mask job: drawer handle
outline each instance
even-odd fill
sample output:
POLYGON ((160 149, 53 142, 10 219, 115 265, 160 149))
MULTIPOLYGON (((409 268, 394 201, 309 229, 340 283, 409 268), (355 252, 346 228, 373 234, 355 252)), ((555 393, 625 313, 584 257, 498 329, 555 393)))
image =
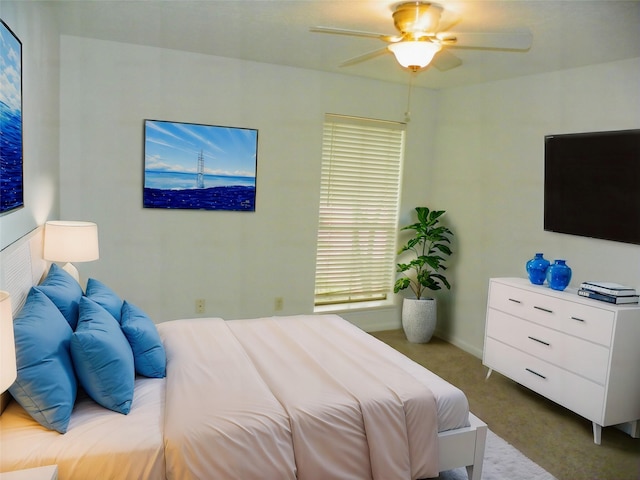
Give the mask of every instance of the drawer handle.
POLYGON ((571 316, 570 318, 573 320, 580 321, 578 322, 583 322, 584 324, 585 320, 577 317, 571 316))
POLYGON ((528 368, 525 368, 525 370, 541 378, 546 380, 547 378, 547 377, 535 371, 528 368))
POLYGON ((542 307, 536 306, 534 306, 534 308, 548 313, 553 313, 553 311, 542 307))
POLYGON ((514 303, 521 304, 522 302, 518 300, 511 298, 508 299, 508 300, 514 303))
POLYGON ((544 345, 546 346, 550 346, 550 343, 544 341, 531 336, 528 336, 528 338, 534 341, 544 345))

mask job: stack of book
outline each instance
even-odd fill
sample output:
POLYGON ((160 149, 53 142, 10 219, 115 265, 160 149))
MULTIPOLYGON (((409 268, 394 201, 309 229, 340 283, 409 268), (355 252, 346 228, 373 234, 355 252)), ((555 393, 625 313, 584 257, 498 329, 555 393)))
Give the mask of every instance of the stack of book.
POLYGON ((639 304, 639 297, 634 288, 610 282, 582 282, 578 291, 578 295, 593 299, 615 304, 639 304))

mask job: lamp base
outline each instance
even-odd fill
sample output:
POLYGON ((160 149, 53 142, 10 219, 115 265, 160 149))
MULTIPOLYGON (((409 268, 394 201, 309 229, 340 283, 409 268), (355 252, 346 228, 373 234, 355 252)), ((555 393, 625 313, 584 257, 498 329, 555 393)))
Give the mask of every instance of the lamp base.
POLYGON ((80 283, 79 277, 79 273, 77 269, 72 263, 68 262, 61 268, 68 273, 79 283, 80 283))

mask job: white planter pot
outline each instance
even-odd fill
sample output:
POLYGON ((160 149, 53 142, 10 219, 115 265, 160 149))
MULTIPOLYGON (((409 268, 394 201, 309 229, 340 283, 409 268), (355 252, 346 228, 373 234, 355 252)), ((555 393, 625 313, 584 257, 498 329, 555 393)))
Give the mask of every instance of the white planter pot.
POLYGON ((402 313, 402 326, 408 340, 413 343, 425 343, 429 342, 435 330, 437 319, 437 303, 435 299, 423 299, 419 300, 415 299, 406 298, 403 300, 402 313))

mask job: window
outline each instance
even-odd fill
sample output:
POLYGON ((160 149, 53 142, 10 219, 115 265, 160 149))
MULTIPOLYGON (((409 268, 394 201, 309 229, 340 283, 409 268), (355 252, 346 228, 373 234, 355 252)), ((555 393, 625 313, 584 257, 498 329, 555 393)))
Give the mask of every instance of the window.
POLYGON ((400 123, 326 114, 323 133, 321 189, 315 284, 315 305, 341 304, 385 299, 393 291, 401 169, 404 150, 405 124, 400 123))

